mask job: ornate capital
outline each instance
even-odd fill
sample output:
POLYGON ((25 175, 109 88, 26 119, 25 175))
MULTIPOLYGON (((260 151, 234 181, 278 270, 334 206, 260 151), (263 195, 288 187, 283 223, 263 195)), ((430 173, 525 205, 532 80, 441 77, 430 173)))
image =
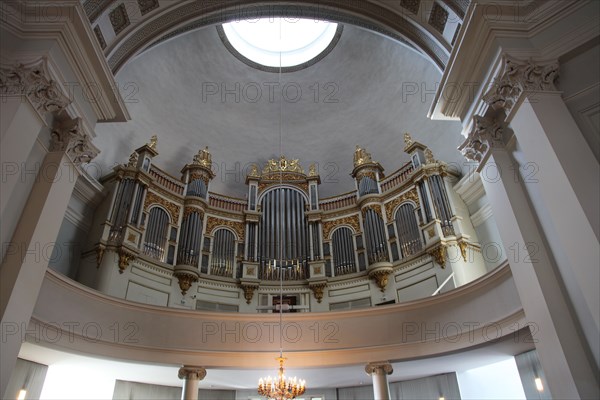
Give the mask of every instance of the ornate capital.
POLYGON ((50 151, 64 151, 73 164, 79 167, 83 164, 91 162, 99 153, 99 150, 92 144, 91 139, 83 130, 81 126, 81 118, 69 119, 57 121, 51 133, 50 151))
POLYGON ((46 58, 42 58, 33 62, 26 64, 19 64, 9 67, 0 67, 0 97, 10 95, 24 95, 29 99, 38 112, 42 113, 51 112, 60 112, 70 104, 71 100, 61 91, 56 82, 49 78, 46 58))
POLYGON ((480 163, 484 161, 491 147, 502 147, 504 144, 503 140, 504 132, 506 128, 506 124, 495 119, 479 116, 479 115, 474 116, 471 130, 467 138, 458 149, 469 160, 480 163))
POLYGON ((553 62, 542 64, 537 64, 530 60, 530 61, 523 63, 505 57, 503 69, 500 75, 500 78, 496 80, 489 91, 484 95, 483 99, 493 110, 504 110, 505 114, 509 114, 522 95, 543 91, 557 91, 554 82, 558 77, 559 73, 559 66, 557 62, 553 62))
POLYGON ((380 362, 376 363, 370 363, 365 366, 365 372, 369 375, 389 375, 393 373, 393 368, 391 364, 387 362, 380 362))
POLYGON ((179 379, 192 380, 201 380, 205 378, 207 372, 205 368, 197 366, 184 366, 179 369, 178 374, 179 379))

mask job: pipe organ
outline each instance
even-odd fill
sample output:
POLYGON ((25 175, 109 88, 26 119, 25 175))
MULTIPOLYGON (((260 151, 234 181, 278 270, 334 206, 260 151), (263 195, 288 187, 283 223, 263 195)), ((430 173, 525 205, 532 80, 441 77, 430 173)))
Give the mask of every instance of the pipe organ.
POLYGON ((253 293, 281 279, 288 285, 312 290, 316 300, 320 303, 330 282, 350 278, 371 280, 382 292, 386 290, 389 275, 411 259, 427 256, 441 268, 447 268, 446 251, 450 246, 458 246, 463 254, 466 247, 479 248, 461 225, 462 218, 457 218, 451 201, 449 180, 456 178, 442 162, 435 160, 427 147, 406 135, 404 150, 411 160, 386 177, 383 167, 372 159, 371 154, 357 145, 354 157, 354 168, 351 173, 356 183, 354 191, 329 198, 319 198, 320 178, 313 164, 306 173, 297 159, 280 158, 270 160, 261 168, 253 164, 246 177, 247 195, 244 200, 210 192, 210 182, 215 177, 209 148, 201 149, 182 170, 180 179, 170 175, 154 165, 154 158, 158 155, 156 138, 133 152, 128 163, 117 167, 101 181, 112 194, 106 197, 108 212, 102 224, 103 230, 94 241, 99 267, 106 251, 115 252, 119 273, 127 273, 129 267, 136 264, 155 265, 175 278, 183 295, 198 281, 209 282, 213 279, 238 285, 249 305, 254 300, 253 293))

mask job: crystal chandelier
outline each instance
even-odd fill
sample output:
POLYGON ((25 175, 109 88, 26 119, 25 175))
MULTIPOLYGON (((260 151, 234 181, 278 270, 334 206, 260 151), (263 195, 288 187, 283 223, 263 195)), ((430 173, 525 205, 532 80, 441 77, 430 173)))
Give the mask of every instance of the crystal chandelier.
POLYGON ((258 393, 270 400, 276 400, 293 399, 305 392, 305 380, 297 380, 296 377, 292 378, 286 378, 284 374, 284 361, 287 359, 281 356, 276 359, 279 361, 279 369, 278 376, 274 379, 270 377, 259 379, 258 393))

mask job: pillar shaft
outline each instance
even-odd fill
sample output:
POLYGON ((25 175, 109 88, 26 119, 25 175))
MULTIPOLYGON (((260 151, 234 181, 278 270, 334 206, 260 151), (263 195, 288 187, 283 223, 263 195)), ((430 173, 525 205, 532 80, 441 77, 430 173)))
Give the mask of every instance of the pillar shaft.
POLYGON ((6 387, 21 347, 22 337, 31 317, 54 246, 59 244, 55 243, 75 183, 73 166, 64 152, 52 152, 47 154, 41 166, 40 177, 35 184, 25 206, 18 225, 8 246, 4 260, 0 269, 0 294, 3 332, 8 329, 15 334, 5 335, 6 340, 2 343, 1 362, 1 387, 6 387))
POLYGON ((553 253, 559 272, 591 351, 597 369, 600 364, 600 293, 597 286, 600 281, 600 251, 598 227, 600 220, 600 167, 559 94, 555 92, 540 92, 525 100, 514 114, 511 125, 522 152, 522 159, 519 163, 521 179, 529 196, 543 232, 553 253))
POLYGON ((365 367, 365 371, 372 377, 374 394, 374 400, 389 400, 391 399, 387 375, 390 375, 393 371, 391 364, 387 363, 370 363, 365 367))
MULTIPOLYGON (((595 398, 597 393, 597 382, 587 360, 587 355, 581 342, 573 319, 564 297, 558 294, 562 291, 560 280, 554 269, 554 263, 540 231, 534 214, 529 205, 529 201, 521 183, 510 176, 503 175, 499 180, 491 181, 484 178, 483 183, 491 205, 502 241, 507 248, 511 270, 524 310, 531 324, 532 333, 542 366, 546 374, 551 392, 554 398, 595 398)), ((493 148, 487 166, 493 166, 500 171, 509 171, 514 162, 508 150, 493 148)))

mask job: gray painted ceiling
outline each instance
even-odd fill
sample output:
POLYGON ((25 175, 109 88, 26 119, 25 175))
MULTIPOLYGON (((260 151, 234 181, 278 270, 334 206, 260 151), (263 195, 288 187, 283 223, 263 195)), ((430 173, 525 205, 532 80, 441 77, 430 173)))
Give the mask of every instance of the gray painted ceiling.
POLYGON ((147 142, 152 134, 158 134, 158 155, 154 163, 179 178, 181 167, 190 162, 199 149, 209 145, 216 175, 211 185, 211 191, 241 197, 246 193, 245 174, 250 163, 262 164, 281 153, 290 158, 298 158, 306 171, 310 163, 317 163, 322 180, 321 198, 354 190, 351 173, 355 144, 368 149, 374 160, 380 162, 389 175, 409 159, 403 152, 403 132, 410 132, 415 139, 429 146, 439 160, 462 163, 462 157, 456 148, 464 140, 460 134, 460 123, 452 121, 431 121, 426 116, 441 75, 432 63, 414 51, 388 38, 351 26, 345 26, 341 39, 333 51, 317 64, 300 71, 282 74, 263 72, 243 64, 224 47, 214 27, 207 27, 181 36, 152 48, 128 63, 115 78, 133 119, 126 123, 104 123, 97 126, 95 143, 102 150, 97 161, 105 174, 117 163, 125 163, 131 151, 147 142), (281 110, 281 136, 279 131, 281 110))

